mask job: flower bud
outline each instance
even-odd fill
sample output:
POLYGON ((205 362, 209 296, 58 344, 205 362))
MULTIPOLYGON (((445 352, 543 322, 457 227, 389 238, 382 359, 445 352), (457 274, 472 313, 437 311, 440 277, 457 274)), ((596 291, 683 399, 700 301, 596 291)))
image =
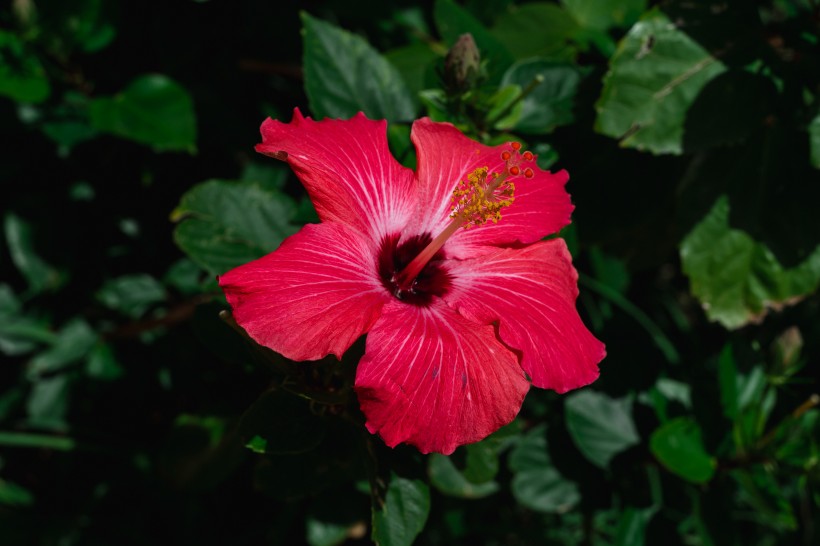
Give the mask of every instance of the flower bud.
POLYGON ((444 81, 446 89, 450 94, 459 93, 469 90, 476 82, 480 73, 480 54, 472 35, 468 33, 460 36, 445 58, 444 69, 444 81))

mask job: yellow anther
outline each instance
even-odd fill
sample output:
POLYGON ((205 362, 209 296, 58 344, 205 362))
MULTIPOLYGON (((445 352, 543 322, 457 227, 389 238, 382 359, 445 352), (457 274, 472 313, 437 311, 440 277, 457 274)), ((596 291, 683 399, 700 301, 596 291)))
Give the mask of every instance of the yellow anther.
POLYGON ((522 175, 528 179, 534 177, 534 170, 528 166, 522 170, 521 165, 534 160, 535 156, 529 152, 519 153, 521 145, 514 142, 509 144, 511 149, 501 152, 501 159, 506 163, 503 172, 489 174, 489 168, 485 166, 476 169, 467 175, 466 180, 460 180, 452 193, 451 222, 395 277, 395 285, 401 290, 409 290, 418 275, 452 235, 462 228, 467 229, 490 222, 497 223, 501 218, 501 209, 511 205, 514 200, 515 185, 510 179, 522 175))
POLYGON ((507 179, 507 173, 488 176, 489 167, 480 167, 468 175, 466 181, 461 180, 453 192, 451 218, 460 218, 464 220, 464 229, 482 225, 490 221, 496 224, 501 218, 501 209, 510 205, 514 200, 514 184, 507 179))

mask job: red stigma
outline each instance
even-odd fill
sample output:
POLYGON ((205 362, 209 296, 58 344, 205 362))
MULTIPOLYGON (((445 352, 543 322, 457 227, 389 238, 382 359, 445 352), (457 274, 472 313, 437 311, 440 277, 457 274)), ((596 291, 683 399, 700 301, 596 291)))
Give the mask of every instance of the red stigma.
POLYGON ((524 170, 524 176, 527 178, 532 178, 534 175, 534 171, 530 168, 528 168, 524 170))
POLYGON ((505 161, 506 161, 510 160, 511 156, 511 153, 508 151, 504 151, 503 153, 502 151, 501 158, 505 161))
POLYGON ((532 161, 534 157, 534 156, 531 151, 527 151, 523 153, 523 159, 526 161, 532 161))
POLYGON ((516 151, 520 150, 521 146, 521 143, 519 142, 511 142, 511 147, 516 151))
POLYGON ((520 174, 520 168, 517 166, 513 166, 509 167, 509 173, 512 175, 516 176, 520 174))

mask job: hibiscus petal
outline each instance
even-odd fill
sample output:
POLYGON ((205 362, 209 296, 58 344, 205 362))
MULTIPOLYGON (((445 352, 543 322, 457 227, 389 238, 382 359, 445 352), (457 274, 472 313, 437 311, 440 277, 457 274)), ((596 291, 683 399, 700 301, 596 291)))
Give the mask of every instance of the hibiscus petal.
POLYGON ((225 293, 236 320, 255 341, 293 360, 315 360, 332 353, 340 358, 358 337, 367 332, 379 316, 380 309, 390 297, 377 277, 375 250, 365 242, 357 232, 341 224, 310 224, 284 241, 276 251, 252 262, 233 269, 219 278, 219 283, 225 293))
POLYGON ((401 230, 415 210, 415 194, 412 171, 400 165, 389 152, 386 136, 386 121, 372 121, 360 113, 349 120, 328 119, 317 121, 303 117, 297 108, 290 124, 267 118, 261 127, 263 142, 255 147, 258 152, 286 160, 302 182, 322 220, 343 223, 376 240, 401 230))
MULTIPOLYGON (((415 233, 439 233, 450 221, 452 191, 460 180, 466 180, 468 175, 478 168, 486 166, 491 172, 502 173, 506 168, 501 156, 502 151, 509 150, 509 146, 486 146, 469 139, 450 124, 433 122, 426 118, 414 122, 411 136, 417 150, 418 160, 417 172, 419 193, 419 218, 411 225, 415 233)), ((573 206, 564 187, 569 177, 565 170, 552 174, 533 165, 534 177, 529 179, 522 176, 515 178, 515 201, 502 210, 502 219, 496 224, 486 224, 480 228, 458 231, 447 243, 445 248, 451 257, 468 257, 478 247, 485 245, 504 245, 516 242, 531 243, 558 231, 569 223, 573 206)))
POLYGON ((513 420, 520 408, 529 385, 514 355, 497 340, 492 326, 471 323, 451 310, 439 299, 429 306, 416 306, 393 301, 383 308, 383 315, 368 334, 365 355, 359 363, 355 385, 361 407, 367 418, 366 426, 371 433, 379 433, 387 445, 393 447, 404 442, 414 445, 423 453, 436 452, 450 454, 457 446, 480 440, 513 420))
POLYGON ((445 296, 446 301, 466 317, 481 323, 499 323, 499 335, 505 344, 521 352, 521 366, 529 375, 534 386, 552 389, 560 393, 589 384, 598 377, 598 363, 605 357, 605 347, 588 330, 582 322, 575 307, 577 295, 577 274, 571 263, 571 258, 562 238, 538 243, 519 249, 500 249, 462 262, 450 261, 453 290, 445 296))

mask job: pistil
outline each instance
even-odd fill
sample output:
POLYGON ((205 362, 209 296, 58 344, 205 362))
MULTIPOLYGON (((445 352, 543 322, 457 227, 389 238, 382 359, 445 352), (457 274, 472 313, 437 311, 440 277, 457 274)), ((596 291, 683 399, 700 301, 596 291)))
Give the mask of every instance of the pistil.
POLYGON ((496 223, 502 218, 500 210, 513 204, 515 186, 511 179, 521 175, 529 179, 535 175, 531 167, 520 168, 521 163, 534 161, 535 157, 531 152, 518 153, 521 147, 519 142, 511 142, 511 150, 502 151, 501 157, 505 162, 505 170, 500 173, 489 174, 489 167, 480 167, 469 174, 466 181, 461 179, 453 191, 451 221, 394 279, 395 284, 401 291, 410 290, 417 277, 450 237, 461 228, 467 229, 485 224, 489 221, 496 223))
POLYGON ((460 228, 466 223, 467 219, 460 216, 455 218, 446 226, 444 230, 440 233, 397 275, 395 281, 397 286, 402 290, 409 290, 418 275, 432 258, 441 248, 448 239, 460 228))

